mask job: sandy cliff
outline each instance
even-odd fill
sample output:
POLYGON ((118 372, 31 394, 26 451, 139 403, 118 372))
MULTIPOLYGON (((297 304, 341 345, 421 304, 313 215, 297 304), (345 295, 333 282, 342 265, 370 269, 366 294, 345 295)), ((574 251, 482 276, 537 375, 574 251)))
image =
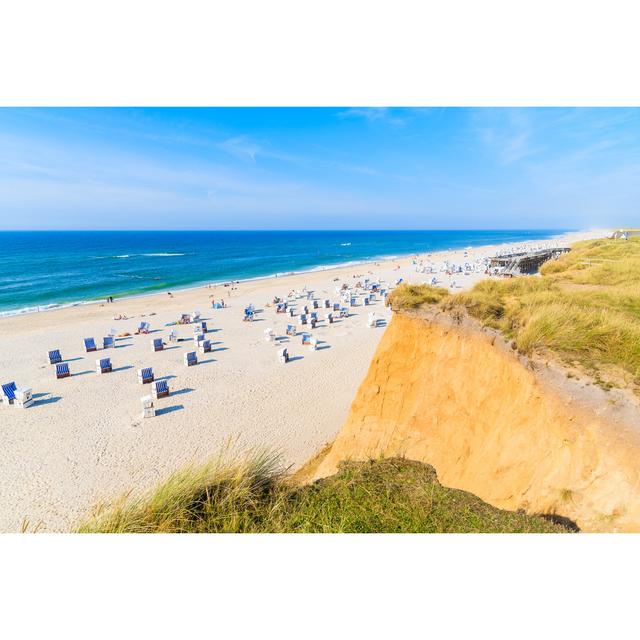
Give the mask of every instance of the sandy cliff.
POLYGON ((467 490, 499 508, 565 516, 587 531, 640 531, 640 413, 634 400, 617 391, 606 392, 586 382, 571 378, 559 367, 519 357, 500 337, 467 319, 457 320, 448 315, 422 316, 395 314, 353 403, 347 421, 332 446, 315 467, 314 478, 333 474, 340 460, 399 454, 434 465, 443 485, 467 490))

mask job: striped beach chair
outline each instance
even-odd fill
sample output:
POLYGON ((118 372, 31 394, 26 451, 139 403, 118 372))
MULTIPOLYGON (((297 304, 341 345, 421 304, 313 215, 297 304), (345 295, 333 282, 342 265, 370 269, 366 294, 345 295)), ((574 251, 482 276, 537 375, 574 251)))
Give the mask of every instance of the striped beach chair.
POLYGON ((161 351, 163 350, 164 346, 163 340, 160 338, 153 338, 151 342, 152 347, 152 351, 156 352, 161 351))
POLYGON ((146 384, 154 382, 154 376, 153 371, 151 366, 146 368, 142 368, 138 370, 138 382, 141 384, 146 384))
POLYGON ((49 364, 57 364, 62 362, 62 357, 60 351, 61 350, 55 349, 57 350, 52 350, 47 353, 49 364))
POLYGON ((103 337, 103 349, 114 348, 115 348, 115 341, 113 337, 114 336, 107 336, 103 337))
POLYGON ((84 340, 85 350, 87 353, 96 351, 97 349, 94 338, 90 337, 91 338, 85 338, 84 340))
POLYGON ((183 357, 184 357, 184 362, 185 366, 189 367, 190 366, 196 365, 198 361, 197 359, 197 355, 196 351, 192 351, 190 352, 186 352, 183 357))
POLYGON ((71 375, 68 363, 57 363, 56 366, 56 379, 59 379, 68 377, 71 375))
POLYGON ((14 403, 15 399, 15 392, 17 388, 15 382, 9 382, 1 385, 2 392, 1 399, 3 404, 9 405, 14 403))
POLYGON ((112 366, 110 358, 107 357, 96 360, 96 369, 97 373, 102 374, 112 372, 112 366))
POLYGON ((140 334, 148 334, 150 330, 150 323, 148 322, 140 322, 138 328, 137 333, 140 334))
POLYGON ((159 380, 155 381, 152 389, 152 393, 153 397, 157 399, 157 398, 168 397, 170 392, 169 391, 168 380, 159 380))

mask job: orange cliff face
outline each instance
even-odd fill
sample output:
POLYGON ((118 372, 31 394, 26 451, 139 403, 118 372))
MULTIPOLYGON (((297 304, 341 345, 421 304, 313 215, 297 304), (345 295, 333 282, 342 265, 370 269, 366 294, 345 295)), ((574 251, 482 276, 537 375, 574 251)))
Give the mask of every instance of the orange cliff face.
POLYGON ((401 455, 433 465, 443 485, 469 491, 498 508, 567 517, 585 531, 640 531, 640 417, 639 408, 618 392, 609 392, 567 377, 561 369, 542 365, 535 367, 511 351, 502 339, 467 320, 459 323, 447 315, 427 318, 395 314, 378 348, 367 375, 358 392, 345 425, 314 473, 315 478, 333 474, 341 460, 401 455))

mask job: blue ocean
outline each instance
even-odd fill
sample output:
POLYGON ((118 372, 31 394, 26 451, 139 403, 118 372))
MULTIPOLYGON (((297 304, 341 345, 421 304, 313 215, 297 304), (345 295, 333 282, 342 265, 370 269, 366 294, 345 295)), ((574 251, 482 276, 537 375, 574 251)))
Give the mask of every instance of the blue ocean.
POLYGON ((119 297, 178 289, 204 283, 217 283, 311 270, 328 266, 351 264, 371 259, 497 243, 514 243, 528 240, 548 238, 563 232, 558 230, 478 231, 438 231, 102 231, 0 232, 0 314, 23 313, 51 307, 92 301, 110 296, 119 297))

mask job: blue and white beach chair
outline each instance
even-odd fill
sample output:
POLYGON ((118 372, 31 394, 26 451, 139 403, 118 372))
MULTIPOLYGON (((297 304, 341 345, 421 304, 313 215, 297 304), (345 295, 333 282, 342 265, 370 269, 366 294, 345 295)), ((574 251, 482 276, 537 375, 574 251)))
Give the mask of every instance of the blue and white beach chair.
POLYGON ((14 403, 15 399, 15 392, 17 388, 15 382, 9 382, 1 385, 2 393, 1 399, 3 404, 9 405, 14 403))
POLYGON ((56 378, 59 379, 71 376, 68 363, 57 363, 56 366, 56 378))
POLYGON ((152 345, 152 350, 155 352, 162 351, 164 347, 163 339, 159 338, 154 338, 151 343, 152 345))
POLYGON ((308 345, 310 344, 311 338, 311 334, 307 333, 302 333, 302 344, 303 346, 308 345))
POLYGON ((150 330, 150 323, 148 322, 141 322, 138 327, 138 329, 137 333, 142 334, 148 334, 150 330))
POLYGON ((138 382, 141 384, 146 384, 154 382, 154 376, 153 371, 151 366, 146 368, 142 368, 138 370, 138 382))
POLYGON ((152 389, 152 393, 153 397, 157 399, 157 398, 168 397, 170 392, 169 391, 168 380, 159 380, 155 381, 152 389))
POLYGON ((115 342, 113 337, 111 336, 107 336, 103 337, 103 349, 114 348, 115 348, 115 342))
POLYGON ((197 364, 198 363, 196 351, 192 351, 190 352, 186 352, 184 355, 184 362, 185 366, 192 366, 197 364))
POLYGON ((109 357, 103 358, 96 360, 96 369, 97 373, 102 374, 112 372, 112 366, 111 361, 109 357))
POLYGON ((204 340, 200 342, 198 346, 202 354, 203 353, 207 353, 211 352, 212 349, 210 340, 204 340))
POLYGON ((279 349, 277 355, 279 362, 283 364, 288 362, 289 361, 289 357, 288 350, 285 348, 281 348, 283 349, 279 349))
POLYGON ((60 352, 61 351, 57 349, 55 350, 48 351, 48 358, 49 364, 54 364, 61 363, 62 361, 62 357, 60 352))
POLYGON ((327 322, 327 323, 332 324, 333 322, 333 314, 330 312, 325 314, 325 318, 327 322))
POLYGON ((286 330, 286 335, 291 336, 295 336, 296 334, 296 328, 294 325, 290 324, 288 324, 286 330))
POLYGON ((97 349, 94 338, 90 337, 91 338, 85 338, 84 340, 85 350, 87 353, 96 351, 97 349))
POLYGON ((339 303, 334 303, 333 306, 333 310, 334 312, 338 312, 342 309, 341 308, 339 303))

